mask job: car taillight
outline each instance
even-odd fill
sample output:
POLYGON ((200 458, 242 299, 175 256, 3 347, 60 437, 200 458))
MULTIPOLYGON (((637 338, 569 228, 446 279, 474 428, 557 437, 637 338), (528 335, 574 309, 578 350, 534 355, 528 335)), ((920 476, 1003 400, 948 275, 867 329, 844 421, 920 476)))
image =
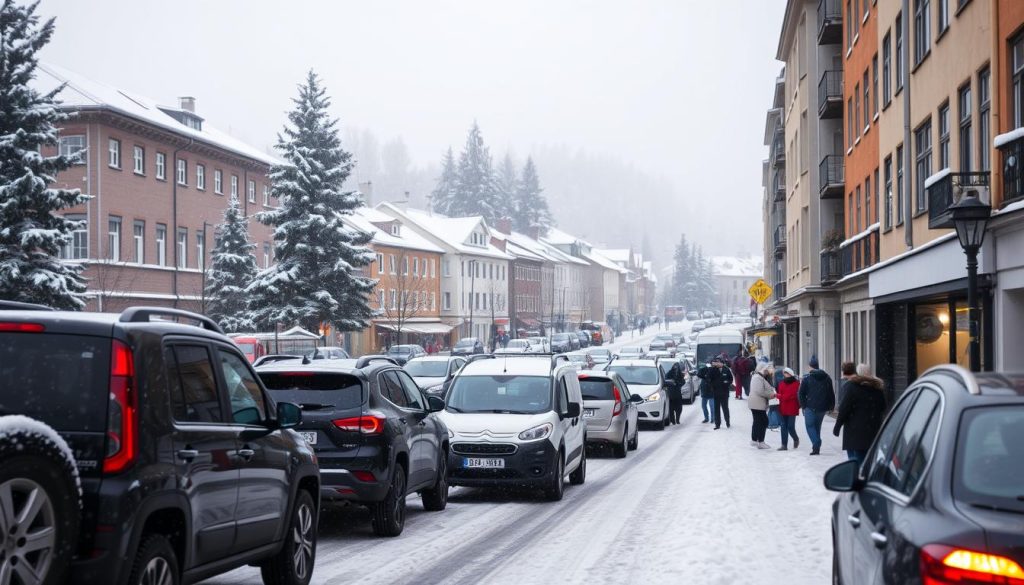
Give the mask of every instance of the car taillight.
POLYGON ((37 333, 42 332, 46 329, 42 324, 36 323, 3 322, 2 322, 0 322, 0 332, 14 332, 37 333))
POLYGON ((951 584, 968 585, 985 584, 1024 585, 1024 570, 1019 563, 1011 559, 997 555, 962 549, 940 544, 931 544, 923 547, 920 554, 922 581, 923 585, 944 585, 951 584))
POLYGON ((343 431, 356 432, 367 435, 377 435, 382 434, 386 418, 373 415, 365 415, 363 416, 338 419, 332 421, 335 427, 343 431))
POLYGON ((615 402, 613 409, 613 417, 621 414, 623 407, 621 392, 617 386, 613 386, 613 394, 615 402))
POLYGON ((119 473, 131 466, 135 459, 137 446, 136 395, 134 387, 134 376, 133 353, 127 345, 118 340, 113 340, 111 346, 111 363, 109 387, 109 399, 107 429, 107 446, 102 472, 109 474, 119 473))

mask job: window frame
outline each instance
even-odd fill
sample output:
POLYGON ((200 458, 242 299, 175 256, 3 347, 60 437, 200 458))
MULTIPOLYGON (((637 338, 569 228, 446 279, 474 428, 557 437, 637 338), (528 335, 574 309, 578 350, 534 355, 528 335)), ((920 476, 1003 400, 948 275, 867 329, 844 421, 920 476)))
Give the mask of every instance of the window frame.
POLYGON ((255 180, 248 180, 247 185, 247 199, 249 203, 256 204, 256 195, 255 180))
POLYGON ((121 170, 121 142, 119 139, 108 137, 108 167, 118 170, 121 170))
POLYGON ((230 178, 230 193, 231 197, 236 198, 238 197, 238 176, 233 174, 232 174, 230 178))
POLYGON ((930 0, 914 0, 914 66, 918 67, 930 53, 931 43, 931 7, 930 0))
POLYGON ((973 153, 973 123, 973 93, 970 79, 957 89, 958 105, 958 149, 960 172, 972 172, 974 160, 973 153))
POLYGON ((145 220, 134 219, 133 222, 133 249, 134 257, 133 261, 138 264, 145 264, 145 220), (141 234, 137 233, 141 227, 141 234))
POLYGON ((145 174, 145 151, 144 147, 137 145, 133 145, 133 173, 137 175, 144 176, 145 174))
POLYGON ((885 201, 883 223, 883 227, 885 231, 891 230, 893 226, 893 205, 894 201, 893 184, 893 155, 888 155, 883 162, 883 175, 885 182, 885 201))
POLYGON ((979 123, 977 128, 979 153, 978 160, 978 170, 982 172, 991 172, 991 166, 991 73, 990 69, 988 64, 979 71, 977 76, 978 88, 977 104, 979 123))
POLYGON ((214 193, 218 195, 223 195, 223 173, 221 169, 214 169, 214 193))
POLYGON ((176 232, 176 239, 175 244, 176 248, 175 267, 178 269, 187 269, 188 251, 188 228, 179 226, 176 232))
POLYGON ((167 234, 167 225, 162 223, 157 223, 155 227, 155 240, 157 252, 157 266, 167 266, 166 259, 167 259, 166 254, 167 250, 166 246, 167 234))
POLYGON ((887 31, 882 42, 882 75, 883 109, 890 105, 892 97, 892 56, 891 33, 887 31))
POLYGON ((179 157, 176 161, 176 184, 182 186, 187 186, 187 160, 179 157))
POLYGON ((199 190, 205 190, 206 185, 205 178, 205 165, 197 163, 196 166, 196 188, 199 190))
POLYGON ((908 389, 887 415, 870 449, 860 472, 867 488, 875 490, 892 500, 902 505, 906 505, 914 499, 929 475, 933 463, 938 442, 943 430, 943 420, 945 412, 945 396, 938 387, 930 383, 921 383, 908 389), (890 449, 897 448, 907 422, 924 392, 931 392, 938 396, 938 401, 924 427, 924 431, 912 449, 911 454, 915 455, 920 446, 923 435, 927 433, 928 423, 937 415, 937 428, 931 444, 932 456, 926 464, 913 489, 903 492, 871 477, 875 466, 879 439, 890 423, 894 413, 900 408, 905 401, 910 401, 906 412, 902 414, 902 418, 894 423, 898 425, 896 429, 890 449))
POLYGON ((237 360, 241 367, 252 379, 262 402, 261 417, 259 421, 250 423, 235 420, 232 398, 227 385, 227 380, 223 370, 224 365, 221 359, 214 359, 214 368, 218 386, 218 391, 222 404, 227 404, 228 408, 223 417, 230 417, 228 424, 235 426, 240 426, 260 428, 266 428, 266 423, 274 418, 272 403, 260 380, 248 361, 237 349, 228 345, 219 343, 211 343, 210 352, 219 358, 222 353, 232 357, 237 360))
POLYGON ((902 26, 903 16, 901 12, 897 14, 894 28, 896 33, 895 40, 895 54, 896 58, 895 67, 895 88, 894 95, 898 94, 902 89, 904 84, 905 68, 905 62, 903 58, 905 41, 903 34, 902 26))
POLYGON ((88 214, 84 213, 68 213, 63 216, 65 220, 81 222, 80 227, 70 231, 70 239, 67 245, 61 248, 60 258, 67 260, 85 260, 89 258, 89 251, 88 214), (84 246, 80 246, 79 243, 84 243, 84 246), (84 250, 84 254, 80 255, 79 254, 84 250))
POLYGON ((166 181, 166 154, 158 151, 155 154, 155 177, 157 180, 166 181))
POLYGON ((208 361, 213 379, 214 388, 213 389, 219 409, 219 420, 214 421, 180 420, 176 418, 173 388, 168 389, 170 407, 170 420, 175 427, 203 426, 214 425, 222 427, 229 427, 234 423, 226 418, 230 408, 220 382, 218 368, 212 357, 210 344, 191 338, 167 337, 163 345, 163 350, 165 358, 165 370, 169 383, 173 378, 167 366, 171 365, 171 360, 166 358, 166 352, 171 351, 173 358, 174 374, 178 381, 178 388, 182 393, 183 404, 188 404, 184 399, 184 384, 181 378, 181 373, 176 348, 183 346, 201 348, 206 352, 208 361))
POLYGON ((78 154, 87 149, 87 144, 86 135, 82 134, 71 134, 58 137, 58 155, 67 158, 72 165, 83 165, 87 162, 81 158, 78 154))
POLYGON ((924 183, 933 173, 932 160, 933 148, 932 135, 932 120, 930 116, 914 131, 915 173, 915 190, 914 194, 915 210, 915 215, 927 211, 927 195, 924 183), (922 149, 922 138, 925 143, 922 149))
POLYGON ((108 247, 107 254, 108 259, 112 262, 121 262, 121 249, 123 242, 123 217, 114 215, 108 215, 108 234, 107 243, 108 247), (116 231, 114 228, 116 225, 116 231))

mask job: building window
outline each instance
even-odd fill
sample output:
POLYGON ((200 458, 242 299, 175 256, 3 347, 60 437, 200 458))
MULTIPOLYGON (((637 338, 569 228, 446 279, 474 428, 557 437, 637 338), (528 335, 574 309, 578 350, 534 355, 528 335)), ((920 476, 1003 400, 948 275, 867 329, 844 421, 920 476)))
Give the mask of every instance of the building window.
POLYGON ((896 221, 896 225, 902 225, 904 217, 904 150, 902 144, 896 148, 896 163, 897 167, 896 190, 895 209, 896 221))
POLYGON ((892 157, 885 157, 884 164, 885 193, 884 216, 884 226, 887 231, 893 227, 893 196, 892 157))
POLYGON ((265 184, 263 186, 263 206, 268 207, 270 206, 270 190, 269 185, 265 184))
POLYGON ((1012 73, 1013 129, 1024 127, 1024 34, 1020 34, 1013 42, 1012 49, 1012 73))
POLYGON ((178 240, 177 255, 177 267, 182 269, 187 267, 188 232, 187 228, 178 228, 177 236, 178 240))
POLYGON ((871 189, 872 185, 871 178, 867 177, 864 184, 864 208, 863 212, 864 216, 864 224, 865 230, 871 223, 871 212, 870 214, 872 199, 871 189))
POLYGON ((391 254, 389 257, 389 270, 390 274, 397 274, 397 270, 396 259, 395 255, 391 254))
POLYGON ((402 275, 408 275, 409 273, 409 266, 410 262, 408 257, 403 257, 402 260, 402 275))
POLYGON ((435 259, 430 259, 429 262, 429 268, 430 278, 436 278, 436 266, 435 259))
POLYGON ((271 249, 270 244, 265 242, 263 245, 263 264, 264 268, 269 268, 271 263, 271 249))
POLYGON ((852 49, 853 39, 853 23, 854 21, 852 5, 852 0, 847 0, 846 7, 846 45, 848 50, 852 49))
POLYGON ((442 299, 442 309, 447 310, 451 309, 451 292, 444 292, 442 299))
POLYGON ((878 57, 877 54, 873 57, 872 64, 872 94, 873 98, 872 103, 872 112, 877 116, 879 112, 879 94, 878 96, 879 82, 878 57))
POLYGON ((384 257, 382 253, 376 253, 377 269, 377 274, 384 274, 384 257))
POLYGON ((59 137, 59 152, 60 156, 69 158, 72 164, 83 164, 86 162, 80 159, 80 153, 86 149, 86 137, 83 135, 69 135, 59 137))
POLYGON ((144 150, 143 147, 137 146, 133 146, 133 170, 135 174, 143 175, 145 170, 144 150))
POLYGON ((991 129, 990 114, 991 110, 990 87, 990 72, 987 67, 978 74, 979 94, 979 126, 978 133, 979 155, 979 170, 985 172, 990 171, 991 165, 991 145, 990 141, 991 129))
POLYGON ((166 155, 157 151, 155 161, 155 175, 157 179, 162 180, 166 180, 166 155))
POLYGON ((972 172, 972 125, 971 114, 972 100, 970 82, 961 88, 958 93, 959 117, 959 140, 960 172, 972 172))
POLYGON ((915 7, 914 22, 914 46, 915 64, 920 63, 928 54, 930 50, 931 16, 930 18, 930 0, 914 0, 915 7))
POLYGON ((390 231, 391 235, 396 236, 400 236, 400 227, 398 223, 392 223, 390 226, 390 231))
POLYGON ((218 169, 215 169, 214 176, 214 190, 215 194, 222 194, 222 171, 218 169))
POLYGON ((247 197, 249 203, 256 203, 256 189, 254 180, 249 180, 247 188, 247 197))
POLYGON ((196 185, 197 189, 204 190, 205 188, 205 166, 201 164, 196 164, 196 185))
POLYGON ((939 170, 949 168, 950 164, 950 117, 949 106, 948 102, 940 106, 938 113, 938 127, 940 143, 939 146, 939 170))
POLYGON ((108 220, 108 258, 112 261, 116 262, 120 261, 121 232, 122 218, 117 216, 110 216, 108 220))
POLYGON ((415 276, 419 276, 419 258, 414 258, 413 261, 413 275, 415 276))
POLYGON ((861 218, 862 210, 862 195, 861 186, 858 185, 855 190, 855 197, 854 199, 856 207, 853 216, 853 220, 854 228, 853 233, 859 233, 862 228, 862 222, 861 218))
POLYGON ((145 261, 144 249, 145 227, 145 222, 142 220, 135 220, 133 225, 134 261, 136 263, 143 264, 145 261))
POLYGON ((870 86, 868 85, 869 79, 869 74, 868 70, 865 70, 862 81, 863 91, 864 124, 863 127, 866 133, 870 125, 869 116, 868 114, 870 105, 870 86))
POLYGON ((166 245, 167 229, 165 224, 157 224, 156 229, 157 264, 160 266, 166 266, 166 245))
POLYGON ((75 260, 88 258, 88 228, 86 222, 87 218, 85 214, 68 214, 64 216, 66 220, 80 222, 71 232, 70 242, 61 249, 61 258, 75 260))
POLYGON ((232 198, 238 198, 238 176, 232 174, 230 182, 230 194, 232 198))
POLYGON ((196 232, 197 267, 201 270, 205 269, 205 232, 200 230, 196 232))
POLYGON ((853 97, 848 98, 847 113, 847 147, 852 149, 854 137, 854 131, 855 125, 854 118, 853 97))
POLYGON ((937 0, 938 22, 938 34, 941 35, 949 26, 949 11, 948 0, 937 0))
POLYGON ((902 89, 904 81, 904 65, 905 61, 903 47, 902 14, 898 14, 896 18, 895 25, 895 86, 897 94, 902 89))
POLYGON ((868 212, 870 216, 870 220, 869 223, 877 223, 879 218, 878 213, 878 201, 880 197, 880 193, 878 191, 880 187, 880 171, 877 167, 874 172, 874 180, 875 196, 872 201, 872 205, 868 205, 868 212))
POLYGON ((393 310, 397 309, 398 302, 397 301, 397 289, 390 289, 390 308, 393 310))
POLYGON ((891 38, 889 32, 883 37, 882 50, 882 79, 883 105, 888 106, 891 100, 891 75, 892 71, 891 64, 891 38))
POLYGON ((120 153, 121 144, 119 140, 111 138, 108 142, 108 164, 110 167, 119 169, 121 168, 120 153))
POLYGON ((187 185, 187 162, 183 159, 177 159, 176 164, 176 178, 177 184, 182 185, 187 185))
POLYGON ((436 292, 431 292, 430 295, 430 310, 435 312, 437 308, 436 303, 436 292))
POLYGON ((931 176, 932 172, 931 156, 932 152, 931 121, 929 120, 915 131, 916 168, 915 197, 916 209, 919 212, 925 210, 926 206, 926 195, 924 185, 927 178, 931 176))
POLYGON ((443 277, 451 277, 451 260, 442 260, 442 273, 443 277))

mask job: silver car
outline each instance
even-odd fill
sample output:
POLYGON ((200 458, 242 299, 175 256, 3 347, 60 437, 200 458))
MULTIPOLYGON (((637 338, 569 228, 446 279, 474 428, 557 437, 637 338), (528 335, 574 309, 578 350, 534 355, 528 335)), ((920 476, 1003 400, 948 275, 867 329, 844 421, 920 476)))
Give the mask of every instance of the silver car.
POLYGON ((638 405, 638 422, 653 424, 657 430, 664 430, 669 417, 668 398, 667 391, 664 386, 664 378, 658 365, 652 360, 625 360, 615 359, 604 370, 616 373, 623 379, 632 394, 636 394, 644 398, 644 402, 638 405))
POLYGON ((682 398, 686 404, 692 404, 697 395, 696 390, 696 386, 693 379, 695 376, 690 376, 687 360, 678 357, 674 358, 663 358, 657 360, 660 369, 664 378, 674 365, 678 363, 685 380, 681 388, 681 394, 682 398))
POLYGON ((644 398, 638 395, 629 393, 628 387, 619 375, 614 372, 583 370, 578 375, 584 403, 583 416, 586 422, 588 444, 611 444, 615 457, 626 458, 627 450, 637 450, 639 437, 638 428, 638 404, 643 402, 644 398))
POLYGON ((592 347, 585 350, 593 359, 597 366, 601 366, 611 361, 613 353, 609 349, 602 347, 592 347))
POLYGON ((646 356, 646 352, 643 346, 628 346, 620 349, 616 355, 617 359, 632 360, 641 359, 646 356))

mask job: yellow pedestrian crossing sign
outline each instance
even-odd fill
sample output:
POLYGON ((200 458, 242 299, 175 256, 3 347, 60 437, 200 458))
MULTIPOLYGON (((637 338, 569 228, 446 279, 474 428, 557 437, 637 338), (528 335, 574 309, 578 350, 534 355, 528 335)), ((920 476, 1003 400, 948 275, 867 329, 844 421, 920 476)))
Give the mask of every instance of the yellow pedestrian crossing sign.
POLYGON ((748 290, 749 294, 758 304, 762 304, 771 296, 773 289, 762 279, 758 279, 748 290))

